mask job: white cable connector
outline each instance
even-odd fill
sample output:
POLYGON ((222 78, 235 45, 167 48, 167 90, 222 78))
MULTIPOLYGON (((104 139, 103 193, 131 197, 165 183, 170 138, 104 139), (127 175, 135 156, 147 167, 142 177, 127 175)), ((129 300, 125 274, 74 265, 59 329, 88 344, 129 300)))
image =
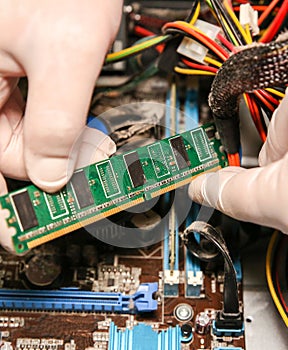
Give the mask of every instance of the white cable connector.
MULTIPOLYGON (((208 52, 208 49, 203 45, 192 39, 185 37, 182 41, 177 50, 177 52, 196 61, 201 63, 205 63, 204 60, 208 52)), ((215 39, 220 30, 221 29, 217 26, 201 20, 197 20, 194 25, 194 26, 200 30, 210 38, 213 40, 215 39)))
POLYGON ((250 4, 246 3, 248 4, 241 4, 240 7, 240 12, 239 19, 240 23, 244 28, 248 23, 250 27, 254 36, 259 34, 258 19, 258 11, 255 11, 250 4))

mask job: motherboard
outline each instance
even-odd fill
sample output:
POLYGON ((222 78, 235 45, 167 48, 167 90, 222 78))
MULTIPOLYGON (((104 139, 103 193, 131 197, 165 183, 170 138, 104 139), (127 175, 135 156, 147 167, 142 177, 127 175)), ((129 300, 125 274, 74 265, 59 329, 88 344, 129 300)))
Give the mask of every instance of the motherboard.
MULTIPOLYGON (((284 87, 244 92, 244 103, 240 103, 240 126, 245 128, 244 115, 254 121, 246 129, 242 144, 236 153, 226 153, 214 124, 212 113, 208 105, 208 97, 214 78, 232 56, 246 47, 274 40, 275 33, 287 24, 287 1, 175 1, 125 0, 120 29, 95 86, 87 119, 88 126, 102 130, 115 142, 118 151, 112 157, 76 170, 67 186, 57 193, 49 194, 31 184, 8 179, 9 194, 0 197, 0 237, 5 249, 0 247, 0 350, 245 350, 255 335, 248 327, 257 323, 248 314, 243 317, 247 303, 243 289, 241 258, 242 249, 272 234, 269 230, 236 221, 210 208, 193 203, 188 195, 188 185, 196 176, 232 165, 257 166, 246 144, 252 129, 259 134, 256 149, 265 140, 269 120, 284 95, 284 87), (213 237, 193 230, 195 222, 203 222, 215 228, 213 237), (249 15, 249 22, 240 23, 241 5, 249 15), (258 25, 255 15, 259 11, 258 25)), ((284 260, 274 258, 267 265, 277 272, 277 266, 284 282, 284 260)), ((281 237, 273 241, 285 254, 281 237)), ((231 134, 238 137, 238 117, 231 134)), ((255 296, 255 308, 260 304, 253 286, 250 292, 255 296)), ((278 336, 277 332, 268 338, 274 342, 278 336)), ((288 289, 280 283, 278 293, 288 289)), ((286 255, 274 253, 272 240, 271 256, 286 255)), ((273 314, 267 308, 267 320, 273 314)), ((227 73, 227 83, 234 77, 227 73)), ((263 322, 262 333, 267 329, 263 322)), ((259 343, 259 336, 252 344, 259 343)), ((260 305, 266 308, 266 301, 260 305)))
MULTIPOLYGON (((173 270, 171 266, 171 233, 162 242, 140 248, 118 248, 101 242, 82 229, 42 246, 33 249, 23 257, 17 257, 1 249, 0 272, 1 276, 0 305, 1 309, 0 318, 1 349, 38 350, 42 349, 64 350, 81 349, 85 350, 100 349, 106 350, 129 349, 194 349, 244 349, 244 332, 229 330, 218 332, 213 326, 217 311, 222 309, 224 274, 220 264, 204 265, 187 251, 181 242, 176 240, 173 270)), ((240 300, 241 302, 241 270, 239 262, 235 260, 240 300)))

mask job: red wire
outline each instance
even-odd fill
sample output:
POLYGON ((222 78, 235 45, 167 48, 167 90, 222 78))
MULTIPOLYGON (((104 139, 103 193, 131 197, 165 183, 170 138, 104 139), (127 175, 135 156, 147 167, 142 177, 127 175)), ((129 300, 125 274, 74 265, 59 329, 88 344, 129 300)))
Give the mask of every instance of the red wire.
POLYGON ((146 26, 150 28, 156 29, 159 30, 166 22, 167 24, 167 20, 160 19, 160 18, 149 16, 142 14, 141 13, 140 18, 136 18, 138 17, 137 14, 133 13, 132 15, 132 12, 130 16, 132 20, 132 21, 145 27, 146 26))
POLYGON ((264 90, 258 90, 261 95, 275 105, 278 106, 280 102, 275 98, 268 92, 264 90))
POLYGON ((287 314, 288 312, 288 306, 285 301, 280 287, 278 272, 276 270, 275 275, 275 280, 278 294, 279 298, 281 301, 281 303, 284 308, 287 314))
POLYGON ((287 237, 283 237, 278 243, 277 252, 277 257, 276 264, 274 268, 275 274, 274 276, 276 285, 277 293, 278 296, 282 305, 285 310, 286 313, 288 313, 288 306, 285 300, 281 289, 278 272, 281 267, 280 264, 281 264, 281 260, 280 259, 283 255, 286 248, 286 246, 288 243, 287 237))
POLYGON ((240 157, 239 153, 234 153, 236 154, 227 154, 228 162, 229 162, 229 166, 241 166, 240 157))
POLYGON ((253 92, 256 97, 272 112, 275 110, 275 107, 271 104, 263 97, 259 91, 255 91, 253 92))
MULTIPOLYGON (((142 37, 155 36, 156 34, 151 31, 138 25, 134 27, 134 33, 137 35, 142 37)), ((165 47, 165 44, 160 44, 155 47, 158 52, 161 53, 162 53, 165 47)))
POLYGON ((247 0, 237 0, 236 2, 241 4, 245 4, 250 2, 247 0))
POLYGON ((219 33, 218 32, 217 38, 221 43, 227 47, 231 52, 236 53, 236 50, 234 45, 223 36, 219 33))
POLYGON ((202 43, 216 54, 224 61, 229 57, 229 53, 224 50, 225 49, 208 37, 207 36, 200 33, 191 28, 188 28, 178 23, 172 22, 164 25, 163 28, 165 30, 171 28, 175 29, 179 29, 189 34, 200 41, 202 43))
POLYGON ((260 26, 263 22, 269 15, 273 9, 277 4, 280 1, 278 0, 273 0, 267 7, 266 9, 261 15, 258 20, 258 26, 260 26))
POLYGON ((259 108, 256 102, 252 96, 251 95, 251 99, 250 99, 252 107, 254 112, 254 116, 257 122, 259 133, 260 137, 263 142, 265 142, 267 137, 267 134, 263 126, 260 113, 259 108))
MULTIPOLYGON (((252 5, 252 8, 257 11, 261 12, 266 10, 268 6, 260 5, 252 5)), ((239 12, 240 10, 240 6, 234 6, 233 8, 235 12, 239 12)))
POLYGON ((197 64, 192 62, 188 60, 183 58, 182 61, 183 63, 192 68, 197 69, 208 71, 215 73, 217 73, 218 69, 216 68, 205 65, 197 64))
POLYGON ((277 14, 273 20, 271 24, 263 35, 260 39, 259 42, 266 43, 271 41, 274 37, 283 23, 287 14, 288 10, 288 0, 284 0, 277 14))
POLYGON ((265 142, 267 136, 262 124, 260 115, 257 104, 255 102, 252 98, 250 94, 247 93, 246 95, 249 111, 250 109, 251 116, 262 141, 265 142))
POLYGON ((138 25, 137 24, 134 28, 134 33, 137 35, 145 37, 148 36, 155 36, 156 34, 149 30, 138 25))

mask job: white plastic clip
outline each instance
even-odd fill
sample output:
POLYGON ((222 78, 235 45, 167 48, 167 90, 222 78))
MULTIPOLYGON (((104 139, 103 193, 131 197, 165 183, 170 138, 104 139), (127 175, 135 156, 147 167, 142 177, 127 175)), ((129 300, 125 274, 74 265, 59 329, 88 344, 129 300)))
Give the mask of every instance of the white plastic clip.
POLYGON ((241 4, 240 7, 240 12, 239 19, 240 23, 244 28, 248 23, 250 27, 254 36, 259 34, 258 19, 258 11, 255 11, 250 4, 246 3, 248 4, 241 4))
MULTIPOLYGON (((177 52, 198 62, 203 63, 204 63, 204 59, 206 56, 208 52, 208 50, 205 46, 190 38, 185 37, 177 49, 177 52)), ((213 40, 215 39, 220 30, 221 29, 217 26, 201 20, 197 20, 194 25, 195 27, 199 29, 210 38, 213 40)))

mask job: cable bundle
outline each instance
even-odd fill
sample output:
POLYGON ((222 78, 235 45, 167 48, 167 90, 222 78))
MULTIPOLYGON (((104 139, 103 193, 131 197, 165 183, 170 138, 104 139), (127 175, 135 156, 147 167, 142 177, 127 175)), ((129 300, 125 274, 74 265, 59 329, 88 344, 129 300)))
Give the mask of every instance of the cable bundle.
MULTIPOLYGON (((196 28, 193 24, 179 21, 165 24, 162 31, 166 34, 181 34, 192 39, 197 41, 209 49, 209 55, 206 56, 202 64, 197 63, 190 59, 181 57, 179 64, 175 68, 175 72, 180 74, 197 75, 216 75, 220 67, 244 46, 252 44, 252 38, 249 23, 243 28, 235 14, 234 10, 229 1, 207 0, 209 6, 222 29, 224 34, 219 33, 215 40, 211 40, 207 35, 196 28)), ((269 88, 261 89, 251 92, 244 93, 244 98, 250 112, 255 125, 263 142, 266 140, 267 128, 265 121, 265 117, 270 119, 275 109, 279 104, 284 95, 284 87, 287 81, 283 80, 280 85, 275 84, 269 88)), ((274 38, 284 21, 288 8, 288 0, 283 0, 275 17, 268 28, 262 32, 258 39, 259 43, 267 43, 274 38)), ((234 123, 228 122, 227 129, 227 134, 230 134, 230 139, 237 139, 232 148, 229 141, 226 145, 224 135, 224 144, 228 153, 230 165, 240 165, 240 158, 238 153, 239 143, 239 133, 234 130, 238 128, 238 117, 234 123)), ((274 1, 268 6, 266 6, 259 19, 258 25, 260 25, 268 18, 275 6, 280 4, 280 1, 274 1)), ((237 59, 233 63, 240 73, 247 67, 237 66, 237 59)), ((228 79, 233 83, 238 84, 233 79, 233 74, 229 75, 227 70, 228 79)), ((221 134, 222 123, 220 122, 218 128, 221 134)), ((247 1, 242 1, 239 3, 247 3, 247 1)), ((265 66, 260 69, 266 70, 265 66)), ((237 78, 241 79, 241 74, 237 78)), ((213 95, 213 86, 212 88, 212 97, 213 95)))
MULTIPOLYGON (((200 13, 200 0, 193 2, 191 11, 186 21, 167 22, 162 27, 163 35, 150 36, 153 32, 140 26, 135 26, 135 33, 145 37, 136 44, 121 51, 109 54, 106 58, 106 63, 113 63, 142 53, 152 47, 156 47, 159 53, 160 61, 164 59, 164 63, 170 70, 171 64, 175 73, 185 75, 206 75, 215 76, 224 63, 229 61, 233 55, 240 58, 242 47, 246 50, 253 42, 251 27, 248 20, 245 25, 241 25, 236 14, 239 10, 239 5, 251 3, 253 9, 259 11, 260 15, 257 23, 260 28, 260 34, 253 38, 261 44, 272 42, 282 27, 288 11, 288 0, 275 0, 265 5, 258 6, 257 2, 241 0, 232 2, 228 0, 205 0, 223 31, 218 33, 215 39, 211 39, 209 35, 202 31, 195 25, 200 13), (192 39, 209 50, 201 63, 175 52, 184 37, 192 39)), ((286 81, 282 80, 279 84, 266 85, 262 88, 255 88, 248 92, 240 91, 240 93, 244 92, 244 98, 258 132, 263 142, 266 140, 267 130, 266 120, 270 118, 284 96, 286 81)), ((238 151, 239 137, 237 130, 233 132, 230 127, 238 129, 238 119, 227 123, 226 127, 231 135, 230 139, 236 137, 237 141, 233 146, 229 145, 230 141, 226 144, 224 135, 224 145, 228 154, 230 165, 240 165, 240 159, 238 151)), ((239 71, 245 72, 246 67, 239 66, 239 71)), ((218 124, 221 135, 222 120, 218 124)), ((153 69, 153 74, 157 73, 157 69, 153 69)), ((237 65, 237 59, 232 63, 237 65)), ((233 83, 233 76, 229 77, 233 83)), ((243 80, 240 73, 239 79, 243 80)), ((213 100, 213 88, 211 100, 213 100)), ((264 66, 263 71, 268 68, 264 66)), ((166 22, 162 19, 161 23, 166 22)), ((285 60, 284 64, 288 67, 285 60)))

